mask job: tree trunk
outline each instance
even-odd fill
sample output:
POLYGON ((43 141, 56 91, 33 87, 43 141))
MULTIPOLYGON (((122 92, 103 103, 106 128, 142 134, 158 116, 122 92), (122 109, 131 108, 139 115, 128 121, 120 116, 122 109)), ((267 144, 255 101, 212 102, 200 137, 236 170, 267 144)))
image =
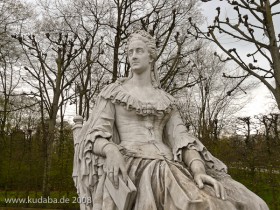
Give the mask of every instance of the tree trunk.
POLYGON ((278 106, 279 111, 280 109, 280 57, 279 48, 277 44, 277 40, 275 30, 274 24, 273 22, 271 9, 270 5, 271 5, 269 0, 263 2, 265 2, 265 8, 264 19, 270 43, 269 44, 269 48, 273 64, 272 68, 274 69, 275 91, 272 91, 278 106))
POLYGON ((118 64, 119 60, 118 56, 119 54, 120 38, 120 34, 118 31, 115 37, 114 55, 113 69, 113 73, 112 82, 115 82, 117 80, 118 68, 118 64))
POLYGON ((114 52, 113 70, 113 73, 112 82, 115 82, 117 79, 118 71, 119 53, 119 49, 121 41, 121 19, 122 9, 118 3, 117 7, 118 9, 118 13, 116 31, 115 39, 114 52))
POLYGON ((47 198, 50 194, 50 172, 51 166, 52 152, 53 142, 55 135, 54 136, 55 128, 55 119, 50 119, 48 123, 47 130, 45 127, 46 134, 44 142, 44 152, 43 150, 44 158, 44 163, 43 182, 43 186, 42 193, 44 198, 47 198))

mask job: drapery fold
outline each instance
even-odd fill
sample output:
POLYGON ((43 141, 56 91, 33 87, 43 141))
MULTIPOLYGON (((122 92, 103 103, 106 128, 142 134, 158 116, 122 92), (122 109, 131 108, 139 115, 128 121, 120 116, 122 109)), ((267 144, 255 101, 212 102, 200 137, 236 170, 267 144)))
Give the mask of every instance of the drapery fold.
MULTIPOLYGON (((197 138, 188 133, 177 109, 174 98, 160 89, 156 90, 161 97, 161 100, 154 104, 142 102, 132 96, 122 87, 122 83, 119 81, 105 87, 98 96, 95 106, 89 119, 83 126, 78 136, 79 140, 75 147, 73 177, 79 197, 88 202, 81 205, 81 209, 104 209, 112 210, 116 209, 107 191, 103 187, 105 176, 103 169, 104 158, 93 153, 93 147, 97 138, 102 138, 115 143, 126 158, 128 166, 132 164, 129 171, 140 169, 136 164, 137 160, 142 163, 145 161, 151 161, 145 167, 141 168, 142 172, 138 176, 131 174, 131 178, 135 177, 135 179, 145 180, 142 173, 147 170, 163 170, 153 166, 154 161, 166 166, 165 172, 172 173, 168 175, 164 174, 159 176, 168 176, 172 174, 177 174, 182 170, 186 180, 189 180, 189 185, 196 187, 190 173, 185 167, 182 161, 182 149, 185 148, 197 150, 204 161, 206 166, 206 172, 218 180, 230 178, 227 174, 227 167, 219 160, 212 155, 197 138), (151 115, 158 116, 162 116, 169 115, 168 120, 164 129, 163 143, 169 146, 173 154, 173 160, 166 159, 162 150, 163 154, 160 158, 145 155, 145 153, 137 155, 134 151, 129 151, 129 148, 125 148, 120 145, 121 141, 115 121, 116 114, 115 105, 121 105, 125 110, 134 112, 138 115, 145 116, 151 115), (171 167, 173 170, 166 170, 171 167)), ((166 178, 162 188, 155 187, 164 191, 166 197, 169 192, 165 190, 179 190, 180 189, 167 187, 174 184, 173 181, 166 178)), ((134 210, 139 210, 144 207, 139 204, 142 203, 137 201, 134 210)), ((177 206, 175 197, 174 203, 164 204, 166 205, 177 206)), ((202 205, 210 206, 209 201, 205 203, 207 195, 202 205)), ((198 196, 204 195, 205 191, 199 191, 198 196)), ((144 199, 139 195, 137 199, 144 199)), ((216 198, 211 198, 218 202, 216 198)), ((131 136, 133 139, 133 130, 131 136)), ((139 187, 142 186, 139 181, 139 187)))

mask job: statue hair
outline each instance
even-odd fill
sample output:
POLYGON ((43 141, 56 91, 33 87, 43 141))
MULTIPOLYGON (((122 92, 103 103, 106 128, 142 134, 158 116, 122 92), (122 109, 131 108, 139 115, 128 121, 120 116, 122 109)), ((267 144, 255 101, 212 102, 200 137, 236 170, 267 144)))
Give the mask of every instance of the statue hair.
MULTIPOLYGON (((152 85, 156 88, 160 88, 160 82, 155 62, 157 58, 156 40, 146 31, 142 30, 138 30, 130 35, 128 39, 126 48, 128 53, 128 47, 132 41, 139 40, 143 41, 147 46, 148 50, 149 53, 152 59, 153 59, 151 71, 151 75, 152 85)), ((133 75, 133 73, 131 70, 128 77, 128 79, 131 79, 133 75)))

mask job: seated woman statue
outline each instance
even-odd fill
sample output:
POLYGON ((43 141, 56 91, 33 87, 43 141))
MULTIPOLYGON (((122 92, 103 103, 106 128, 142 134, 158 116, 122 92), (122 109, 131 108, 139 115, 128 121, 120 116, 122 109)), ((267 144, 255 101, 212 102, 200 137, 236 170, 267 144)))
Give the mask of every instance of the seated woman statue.
POLYGON ((131 210, 237 210, 267 210, 268 208, 264 201, 241 184, 233 180, 227 173, 227 167, 219 160, 211 155, 201 142, 195 137, 188 133, 176 106, 176 99, 161 89, 157 72, 155 68, 156 50, 155 39, 148 33, 141 30, 134 33, 129 37, 127 47, 128 58, 131 68, 130 75, 106 86, 100 93, 91 116, 81 129, 77 137, 79 142, 75 145, 74 169, 73 176, 81 202, 80 209, 107 210, 119 210, 105 185, 106 176, 118 189, 120 176, 126 182, 128 178, 133 182, 137 189, 137 193, 132 205, 131 210))

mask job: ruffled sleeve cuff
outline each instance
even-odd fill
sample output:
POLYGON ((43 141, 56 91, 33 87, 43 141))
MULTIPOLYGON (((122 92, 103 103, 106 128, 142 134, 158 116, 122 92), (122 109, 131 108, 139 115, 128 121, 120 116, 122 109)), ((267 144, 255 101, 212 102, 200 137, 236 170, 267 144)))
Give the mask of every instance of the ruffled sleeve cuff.
POLYGON ((206 166, 206 169, 213 169, 217 171, 223 172, 227 173, 227 169, 226 165, 219 160, 213 156, 211 154, 200 141, 199 139, 192 135, 188 133, 187 129, 186 128, 178 111, 179 110, 173 110, 175 111, 171 113, 171 116, 166 126, 166 134, 169 144, 171 145, 174 157, 174 160, 180 162, 182 161, 182 149, 185 148, 194 150, 198 151, 200 155, 204 161, 206 166))
POLYGON ((221 172, 227 173, 227 166, 221 161, 213 156, 200 141, 196 138, 192 136, 187 136, 187 141, 183 139, 176 143, 175 147, 173 149, 174 160, 180 162, 182 161, 182 154, 183 148, 187 148, 189 149, 196 150, 200 155, 205 163, 205 164, 208 169, 215 170, 221 172))
MULTIPOLYGON (((84 153, 91 152, 93 151, 93 145, 94 145, 97 138, 107 139, 106 140, 106 141, 110 141, 109 140, 112 136, 112 134, 108 132, 100 131, 94 131, 89 134, 88 133, 88 138, 86 139, 86 143, 84 151, 84 153)), ((94 150, 97 151, 99 150, 94 150)))
POLYGON ((182 149, 185 148, 200 151, 204 150, 203 145, 197 144, 196 140, 198 140, 193 136, 185 134, 184 137, 177 138, 175 143, 174 144, 173 148, 172 148, 174 156, 174 160, 180 162, 182 161, 182 149))

